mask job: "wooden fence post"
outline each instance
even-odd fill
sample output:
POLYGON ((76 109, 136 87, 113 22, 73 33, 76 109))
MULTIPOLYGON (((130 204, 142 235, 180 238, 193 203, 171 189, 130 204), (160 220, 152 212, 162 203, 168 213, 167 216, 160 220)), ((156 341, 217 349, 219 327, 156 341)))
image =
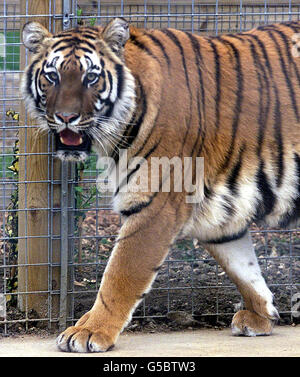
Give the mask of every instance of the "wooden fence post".
MULTIPOLYGON (((50 180, 60 180, 60 165, 59 161, 54 160, 52 166, 48 135, 41 135, 36 128, 28 128, 23 125, 31 126, 36 125, 36 121, 31 119, 29 113, 26 120, 24 104, 22 103, 20 113, 19 148, 20 155, 19 160, 19 201, 18 224, 19 233, 18 254, 18 292, 18 307, 27 313, 34 310, 33 317, 37 314, 38 318, 50 318, 49 310, 51 310, 51 318, 57 318, 59 313, 59 294, 50 295, 49 291, 60 290, 60 268, 50 266, 60 264, 60 239, 52 239, 53 234, 59 236, 60 232, 60 212, 52 212, 51 203, 53 208, 60 208, 60 185, 54 184, 50 190, 50 180), (29 292, 24 294, 21 292, 29 292)), ((28 0, 26 10, 26 0, 21 0, 21 14, 36 15, 46 15, 54 11, 48 7, 55 1, 45 0, 28 0)), ((21 29, 26 21, 37 21, 49 28, 49 17, 37 16, 22 20, 21 29)), ((21 71, 25 68, 26 62, 25 49, 22 45, 20 60, 21 71)), ((56 0, 56 13, 62 13, 62 0, 56 0)), ((56 24, 56 31, 61 28, 61 22, 56 24)))

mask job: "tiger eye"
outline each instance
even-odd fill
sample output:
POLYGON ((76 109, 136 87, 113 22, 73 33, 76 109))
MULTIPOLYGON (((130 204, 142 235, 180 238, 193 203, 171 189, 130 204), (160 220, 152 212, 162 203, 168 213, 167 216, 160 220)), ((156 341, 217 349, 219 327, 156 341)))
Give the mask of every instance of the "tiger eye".
POLYGON ((97 74, 91 72, 86 75, 86 79, 91 82, 93 81, 98 77, 97 74))
POLYGON ((58 79, 58 77, 57 73, 53 72, 51 72, 47 74, 47 77, 52 81, 57 81, 58 79))

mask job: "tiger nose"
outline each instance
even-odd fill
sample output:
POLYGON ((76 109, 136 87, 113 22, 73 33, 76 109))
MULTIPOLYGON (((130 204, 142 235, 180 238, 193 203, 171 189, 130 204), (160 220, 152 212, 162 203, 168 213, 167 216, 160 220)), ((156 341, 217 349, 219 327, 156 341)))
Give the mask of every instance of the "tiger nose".
POLYGON ((56 112, 55 114, 57 118, 61 121, 65 123, 68 123, 73 122, 78 119, 80 115, 77 113, 70 113, 60 112, 56 112))

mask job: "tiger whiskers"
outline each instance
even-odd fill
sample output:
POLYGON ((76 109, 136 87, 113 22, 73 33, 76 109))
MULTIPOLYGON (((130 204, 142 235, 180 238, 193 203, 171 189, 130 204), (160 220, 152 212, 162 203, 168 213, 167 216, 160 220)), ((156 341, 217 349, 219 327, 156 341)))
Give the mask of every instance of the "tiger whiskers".
POLYGON ((99 143, 105 153, 108 158, 109 156, 108 152, 107 150, 103 143, 103 141, 100 135, 99 135, 94 131, 91 129, 94 127, 91 127, 86 130, 87 135, 88 135, 98 143, 99 143))
POLYGON ((33 110, 37 112, 36 114, 36 118, 38 122, 38 123, 34 129, 33 135, 34 137, 34 142, 36 142, 38 138, 47 135, 49 132, 49 128, 47 122, 45 121, 46 117, 46 113, 45 109, 44 109, 37 106, 33 107, 33 110))
POLYGON ((102 115, 96 117, 95 121, 102 121, 106 122, 109 121, 117 125, 117 124, 128 125, 134 125, 135 123, 136 122, 132 122, 128 121, 128 122, 120 120, 120 119, 109 117, 102 115))
POLYGON ((93 122, 96 124, 101 126, 101 131, 102 131, 109 134, 120 143, 124 143, 124 146, 129 146, 129 145, 125 139, 127 139, 131 136, 126 136, 122 134, 120 134, 119 127, 117 127, 117 121, 115 120, 111 120, 111 122, 107 122, 107 121, 102 122, 98 119, 97 119, 93 122))
POLYGON ((124 142, 122 146, 123 141, 120 137, 120 135, 113 135, 108 132, 108 130, 105 132, 103 128, 99 129, 99 128, 95 126, 89 129, 91 136, 103 146, 103 142, 110 148, 110 152, 113 153, 123 147, 125 148, 124 142))
POLYGON ((109 154, 106 147, 110 146, 111 149, 115 150, 116 146, 116 143, 111 139, 109 135, 105 134, 104 134, 96 128, 92 129, 89 129, 89 133, 102 147, 105 151, 107 158, 109 155, 109 154), (107 146, 105 147, 104 148, 104 143, 107 146))
POLYGON ((50 130, 48 126, 36 126, 38 127, 34 128, 33 135, 33 139, 34 145, 38 140, 38 139, 45 136, 50 135, 50 130))
POLYGON ((97 127, 94 128, 98 131, 96 132, 102 132, 104 135, 111 136, 112 139, 118 143, 122 142, 123 140, 123 139, 122 135, 121 135, 112 128, 107 127, 103 127, 102 123, 101 125, 101 129, 100 129, 97 127))
POLYGON ((107 139, 113 147, 114 151, 119 148, 124 147, 122 148, 126 148, 130 145, 129 144, 122 135, 121 135, 113 128, 109 127, 107 123, 100 123, 96 122, 96 124, 100 124, 101 128, 94 126, 92 131, 100 137, 104 139, 107 139))

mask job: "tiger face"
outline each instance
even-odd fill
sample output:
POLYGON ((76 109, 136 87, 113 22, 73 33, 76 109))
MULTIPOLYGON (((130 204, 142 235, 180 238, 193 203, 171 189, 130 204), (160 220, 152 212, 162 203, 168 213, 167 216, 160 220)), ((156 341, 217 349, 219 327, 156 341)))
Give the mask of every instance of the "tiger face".
POLYGON ((135 106, 135 91, 134 78, 124 64, 123 59, 123 47, 129 37, 128 23, 122 19, 115 19, 104 28, 96 27, 80 27, 53 35, 36 21, 25 24, 23 31, 23 41, 26 47, 34 54, 31 64, 27 67, 22 84, 22 92, 32 116, 39 119, 42 127, 55 133, 57 157, 67 160, 85 160, 93 145, 99 154, 107 154, 111 153, 122 134, 123 129, 132 116, 135 106))

